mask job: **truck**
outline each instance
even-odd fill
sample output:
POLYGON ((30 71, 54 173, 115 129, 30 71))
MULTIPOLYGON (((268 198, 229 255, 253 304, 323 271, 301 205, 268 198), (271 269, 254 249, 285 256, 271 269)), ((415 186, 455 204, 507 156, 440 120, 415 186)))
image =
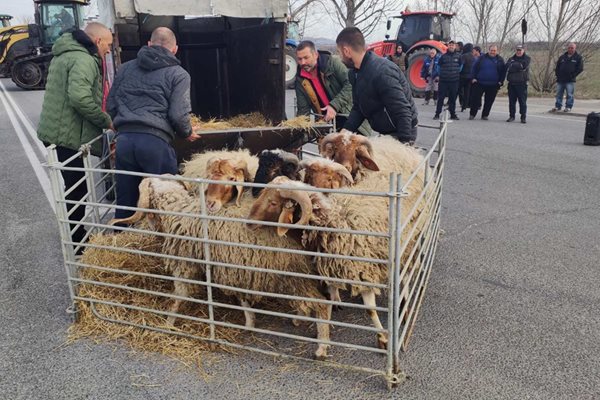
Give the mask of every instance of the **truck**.
POLYGON ((397 46, 401 45, 406 55, 406 75, 414 95, 418 97, 424 97, 426 82, 421 78, 420 73, 424 60, 428 55, 430 49, 435 49, 440 53, 445 53, 447 49, 445 42, 450 41, 451 29, 451 20, 456 14, 438 11, 410 11, 406 10, 387 20, 387 32, 384 40, 370 44, 368 48, 380 56, 388 56, 394 54, 397 46), (390 39, 390 34, 393 19, 400 19, 401 22, 395 35, 390 39))

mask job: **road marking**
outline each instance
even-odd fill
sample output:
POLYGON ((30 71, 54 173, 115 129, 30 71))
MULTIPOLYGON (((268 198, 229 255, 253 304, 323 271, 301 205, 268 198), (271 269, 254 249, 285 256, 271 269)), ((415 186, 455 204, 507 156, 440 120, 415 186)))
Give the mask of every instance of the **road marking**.
MULTIPOLYGON (((527 118, 533 117, 537 118, 548 119, 566 121, 572 122, 583 123, 587 122, 578 118, 576 119, 572 117, 573 118, 564 118, 558 117, 544 116, 533 114, 527 114, 527 118)), ((498 114, 508 114, 507 112, 495 111, 491 111, 491 113, 498 114)))
POLYGON ((9 117, 10 121, 30 163, 46 197, 53 211, 56 211, 49 178, 41 165, 39 160, 33 148, 27 139, 27 135, 23 130, 20 124, 17 116, 6 100, 5 93, 4 91, 0 90, 0 100, 4 106, 9 117))
POLYGON ((27 116, 23 114, 22 110, 20 108, 16 103, 10 94, 6 89, 1 80, 0 81, 0 91, 4 92, 9 102, 12 106, 14 111, 16 112, 27 131, 32 141, 37 147, 44 159, 47 159, 47 151, 42 142, 38 139, 36 130, 27 116))

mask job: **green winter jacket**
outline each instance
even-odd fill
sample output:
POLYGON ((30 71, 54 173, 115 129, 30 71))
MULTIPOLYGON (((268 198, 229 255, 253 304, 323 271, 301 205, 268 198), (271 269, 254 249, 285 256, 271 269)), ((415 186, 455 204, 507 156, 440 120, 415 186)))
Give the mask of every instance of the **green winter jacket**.
MULTIPOLYGON (((53 144, 77 151, 81 145, 90 141, 102 133, 102 130, 109 127, 111 123, 110 116, 102 111, 102 85, 101 60, 96 54, 97 50, 95 45, 83 31, 78 30, 71 33, 64 33, 55 43, 52 49, 54 56, 50 64, 40 121, 37 132, 39 139, 46 143, 53 144)), ((97 141, 92 148, 92 154, 100 155, 102 151, 102 141, 97 141)))

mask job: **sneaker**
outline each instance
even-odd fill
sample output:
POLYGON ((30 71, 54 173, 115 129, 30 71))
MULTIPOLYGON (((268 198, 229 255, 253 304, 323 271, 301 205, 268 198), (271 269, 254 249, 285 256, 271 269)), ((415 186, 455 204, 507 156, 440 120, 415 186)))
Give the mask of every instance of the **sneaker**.
POLYGON ((488 117, 486 116, 482 116, 481 119, 484 120, 488 120, 488 117))
POLYGON ((475 116, 471 115, 469 116, 469 120, 474 120, 475 116))
POLYGON ((440 118, 439 114, 435 114, 433 118, 433 120, 439 120, 439 116, 440 118))
POLYGON ((466 109, 466 107, 462 107, 461 110, 461 112, 464 112, 466 109))
POLYGON ((505 121, 508 122, 513 122, 515 119, 516 118, 512 116, 510 117, 505 121))
POLYGON ((566 113, 571 111, 571 108, 565 108, 564 111, 566 113))
POLYGON ((450 119, 453 120, 459 120, 459 117, 455 114, 451 116, 450 119))
POLYGON ((526 122, 526 116, 521 116, 521 120, 520 118, 521 123, 525 124, 526 122))
POLYGON ((555 107, 550 110, 552 112, 556 112, 561 110, 561 108, 557 107, 555 107))

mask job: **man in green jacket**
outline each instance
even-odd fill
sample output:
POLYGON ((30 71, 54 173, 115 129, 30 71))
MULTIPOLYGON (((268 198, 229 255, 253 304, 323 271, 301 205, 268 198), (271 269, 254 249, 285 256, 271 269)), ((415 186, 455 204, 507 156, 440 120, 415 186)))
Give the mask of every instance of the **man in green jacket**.
MULTIPOLYGON (((109 115, 102 110, 103 88, 102 59, 110 50, 112 43, 112 34, 104 25, 97 23, 89 23, 84 31, 78 30, 64 33, 55 43, 52 49, 54 56, 50 64, 40 121, 37 132, 40 140, 47 146, 51 144, 56 145, 59 161, 64 161, 76 154, 81 146, 95 138, 112 125, 109 115)), ((84 177, 84 173, 79 171, 61 171, 67 191, 84 177)), ((86 185, 84 181, 66 198, 69 200, 80 201, 87 192, 86 185)), ((75 209, 70 219, 77 222, 84 218, 85 206, 67 205, 67 210, 75 209)), ((81 242, 86 234, 84 228, 79 225, 72 235, 73 242, 81 242)), ((92 148, 92 154, 101 155, 103 144, 99 140, 92 148)), ((67 166, 83 168, 83 162, 81 158, 76 158, 67 166)), ((77 224, 71 224, 71 231, 75 228, 77 224)))
MULTIPOLYGON (((295 85, 297 104, 297 115, 308 115, 312 113, 322 115, 326 123, 336 119, 337 126, 342 127, 352 107, 352 88, 348 78, 348 70, 338 57, 333 56, 325 52, 317 52, 314 42, 306 40, 299 43, 296 49, 298 68, 295 85)), ((364 124, 359 130, 368 136, 372 133, 368 124, 364 124)))

